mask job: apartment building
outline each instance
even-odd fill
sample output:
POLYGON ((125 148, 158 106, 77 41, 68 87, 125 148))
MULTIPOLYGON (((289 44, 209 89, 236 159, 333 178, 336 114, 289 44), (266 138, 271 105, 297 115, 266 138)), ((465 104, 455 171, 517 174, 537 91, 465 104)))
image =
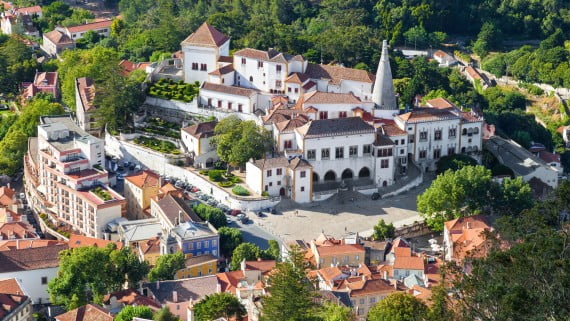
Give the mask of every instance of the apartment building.
POLYGON ((104 155, 103 141, 87 133, 77 126, 70 116, 43 116, 40 120, 37 140, 31 139, 29 143, 30 148, 25 158, 25 185, 32 206, 36 211, 46 213, 54 223, 64 223, 69 229, 90 237, 103 238, 105 227, 114 220, 125 215, 126 209, 126 201, 122 196, 110 188, 108 184, 108 173, 103 169, 104 155))

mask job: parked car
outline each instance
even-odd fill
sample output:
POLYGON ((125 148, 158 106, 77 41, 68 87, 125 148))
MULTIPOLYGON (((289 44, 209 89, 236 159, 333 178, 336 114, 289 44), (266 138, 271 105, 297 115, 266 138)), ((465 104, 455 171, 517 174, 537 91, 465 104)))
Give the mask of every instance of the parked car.
POLYGON ((276 214, 277 213, 275 208, 273 207, 269 207, 264 210, 268 213, 272 214, 276 214))
POLYGON ((118 174, 116 178, 116 179, 120 181, 124 180, 124 175, 122 174, 118 174))
POLYGON ((230 215, 235 216, 237 216, 242 213, 241 210, 237 209, 233 209, 232 211, 231 209, 230 215))
POLYGON ((26 195, 25 197, 25 192, 24 194, 23 192, 19 194, 19 198, 23 200, 24 198, 25 200, 26 195))
POLYGON ((123 164, 124 167, 127 168, 130 166, 130 162, 128 161, 124 161, 123 164))
POLYGON ((200 192, 200 189, 196 187, 193 187, 191 190, 192 193, 195 193, 200 192))
POLYGON ((263 217, 266 215, 261 211, 257 211, 256 214, 258 217, 263 217))
POLYGON ((132 164, 130 164, 129 168, 131 171, 135 170, 136 166, 133 162, 132 164))

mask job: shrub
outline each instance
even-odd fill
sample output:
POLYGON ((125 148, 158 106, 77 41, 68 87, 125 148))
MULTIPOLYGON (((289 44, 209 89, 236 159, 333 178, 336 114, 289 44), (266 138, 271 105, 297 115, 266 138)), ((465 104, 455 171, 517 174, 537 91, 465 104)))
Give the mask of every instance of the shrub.
POLYGON ((235 176, 231 176, 233 177, 229 178, 230 181, 235 184, 243 182, 242 181, 239 177, 235 176))
POLYGON ((221 181, 223 182, 218 182, 218 184, 220 187, 229 188, 227 187, 232 187, 234 184, 234 182, 230 181, 221 181))
POLYGON ((269 196, 268 192, 264 191, 264 193, 263 191, 261 195, 264 197, 269 197, 269 196))
POLYGON ((212 181, 218 182, 223 180, 223 175, 224 171, 222 170, 209 170, 207 176, 208 174, 209 179, 212 181))
POLYGON ((207 176, 205 175, 208 175, 209 170, 205 169, 203 169, 199 171, 199 174, 207 176))
POLYGON ((237 185, 232 190, 232 191, 235 195, 244 196, 249 196, 250 194, 250 192, 245 188, 243 186, 237 185))

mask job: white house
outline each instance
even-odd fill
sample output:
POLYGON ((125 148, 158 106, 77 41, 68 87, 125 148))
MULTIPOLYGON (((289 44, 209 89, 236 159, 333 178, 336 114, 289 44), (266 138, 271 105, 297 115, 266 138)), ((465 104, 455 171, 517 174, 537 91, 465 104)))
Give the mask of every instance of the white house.
POLYGON ((215 148, 210 145, 210 138, 214 136, 214 130, 217 123, 215 120, 210 122, 206 122, 200 123, 181 129, 181 136, 182 142, 186 149, 193 159, 193 165, 198 168, 212 167, 214 162, 219 159, 216 152, 215 148))
POLYGON ((200 90, 200 98, 199 96, 200 105, 210 107, 216 108, 230 112, 248 113, 252 114, 256 111, 258 103, 258 91, 253 89, 243 88, 207 82, 204 82, 200 90))
POLYGON ((68 244, 57 244, 43 247, 37 247, 21 249, 14 249, 6 251, 0 251, 0 279, 13 278, 17 279, 34 304, 49 303, 48 282, 57 276, 59 261, 59 252, 68 249, 68 244))
POLYGON ((296 106, 297 109, 302 110, 313 115, 310 119, 327 119, 353 117, 355 108, 360 108, 368 112, 372 112, 374 108, 374 103, 370 101, 365 102, 361 101, 358 97, 351 93, 333 93, 318 91, 313 91, 303 94, 298 100, 296 106))
POLYGON ((65 34, 74 41, 76 41, 84 37, 85 33, 92 31, 103 37, 109 37, 112 21, 113 20, 107 19, 97 21, 80 25, 73 26, 67 27, 56 27, 56 31, 57 30, 65 34))
POLYGON ((184 79, 186 83, 192 83, 196 81, 203 82, 208 81, 209 77, 207 74, 219 68, 218 61, 223 60, 223 57, 229 57, 230 38, 204 22, 196 31, 189 36, 181 43, 184 63, 184 79))
POLYGON ((83 77, 79 78, 76 78, 75 83, 76 109, 75 107, 76 115, 76 120, 79 127, 88 133, 97 137, 101 136, 101 126, 97 125, 98 119, 95 114, 96 108, 94 103, 96 91, 94 81, 90 78, 83 77))
POLYGON ((454 57, 447 53, 441 50, 437 50, 433 55, 434 60, 438 62, 440 67, 450 67, 456 64, 457 64, 457 60, 454 57))

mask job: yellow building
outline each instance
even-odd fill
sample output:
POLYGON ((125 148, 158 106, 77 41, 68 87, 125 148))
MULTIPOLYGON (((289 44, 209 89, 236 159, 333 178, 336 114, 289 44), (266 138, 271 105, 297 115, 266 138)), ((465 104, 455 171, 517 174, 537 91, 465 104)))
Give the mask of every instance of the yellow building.
POLYGON ((155 265, 157 260, 160 255, 160 237, 157 236, 150 239, 141 241, 138 242, 138 256, 141 261, 148 261, 151 266, 155 265))
POLYGON ((145 170, 137 174, 126 177, 124 187, 124 195, 127 200, 127 208, 128 218, 134 220, 148 218, 148 215, 145 215, 145 209, 150 208, 151 198, 159 193, 160 183, 160 177, 155 173, 149 170, 145 170))
POLYGON ((176 279, 180 279, 203 276, 212 275, 217 274, 217 258, 211 255, 200 255, 202 256, 187 257, 185 264, 185 268, 181 269, 176 272, 176 279))
POLYGON ((310 242, 310 248, 315 261, 314 264, 319 269, 326 267, 337 266, 359 266, 364 265, 365 254, 365 250, 363 246, 359 244, 347 244, 342 240, 337 240, 331 237, 321 234, 318 238, 310 242))

